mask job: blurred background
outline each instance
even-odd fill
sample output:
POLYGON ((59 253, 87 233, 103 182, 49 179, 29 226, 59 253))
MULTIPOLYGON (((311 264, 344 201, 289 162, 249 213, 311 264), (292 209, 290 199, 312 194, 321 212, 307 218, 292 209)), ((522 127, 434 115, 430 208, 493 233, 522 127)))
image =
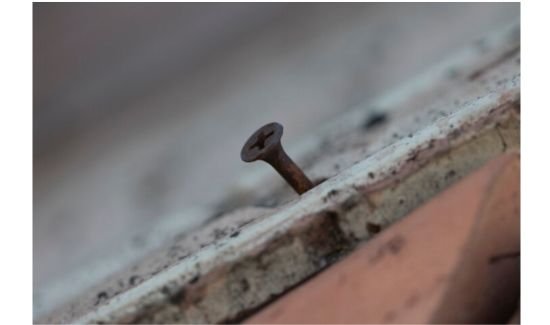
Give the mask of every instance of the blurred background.
POLYGON ((171 3, 167 4, 127 3, 34 3, 33 8, 34 187, 33 253, 34 316, 46 312, 115 270, 138 258, 172 235, 193 230, 219 211, 221 202, 249 195, 259 174, 271 184, 281 182, 272 170, 258 164, 244 164, 239 157, 241 146, 250 134, 266 122, 278 121, 285 126, 284 142, 291 157, 295 148, 292 143, 353 105, 377 96, 409 79, 482 36, 519 18, 519 4, 291 4, 171 3))

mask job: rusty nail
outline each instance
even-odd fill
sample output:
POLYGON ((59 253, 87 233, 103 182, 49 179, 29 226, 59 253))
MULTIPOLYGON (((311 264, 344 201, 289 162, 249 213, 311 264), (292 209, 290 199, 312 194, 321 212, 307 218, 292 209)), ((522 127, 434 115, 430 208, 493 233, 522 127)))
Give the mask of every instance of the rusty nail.
POLYGON ((280 141, 283 133, 283 126, 278 123, 274 122, 265 125, 256 131, 245 143, 241 151, 241 159, 245 162, 252 162, 258 160, 263 160, 272 166, 298 194, 302 194, 312 188, 313 184, 303 172, 292 160, 283 149, 280 141))

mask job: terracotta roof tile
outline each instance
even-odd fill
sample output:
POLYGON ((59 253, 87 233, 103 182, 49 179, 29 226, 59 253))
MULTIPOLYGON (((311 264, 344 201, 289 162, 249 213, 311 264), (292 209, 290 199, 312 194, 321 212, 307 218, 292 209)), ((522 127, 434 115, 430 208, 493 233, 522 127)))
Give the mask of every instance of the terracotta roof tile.
POLYGON ((495 159, 457 184, 413 212, 341 261, 248 319, 248 323, 434 323, 507 322, 516 310, 519 297, 519 155, 509 154, 495 159))

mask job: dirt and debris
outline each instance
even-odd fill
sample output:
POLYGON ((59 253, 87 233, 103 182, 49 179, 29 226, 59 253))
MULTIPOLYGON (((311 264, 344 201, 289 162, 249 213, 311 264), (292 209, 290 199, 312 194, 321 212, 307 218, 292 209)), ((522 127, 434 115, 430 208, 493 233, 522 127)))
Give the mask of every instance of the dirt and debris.
POLYGON ((107 300, 109 296, 108 296, 107 292, 103 291, 97 294, 97 299, 95 305, 98 305, 103 302, 107 300))
POLYGON ((363 124, 363 129, 366 130, 370 130, 375 127, 381 126, 381 125, 386 123, 389 119, 388 113, 379 111, 375 111, 370 113, 369 114, 363 124))
POLYGON ((382 226, 379 224, 371 222, 367 222, 366 227, 368 233, 372 235, 375 234, 379 233, 382 229, 382 226))

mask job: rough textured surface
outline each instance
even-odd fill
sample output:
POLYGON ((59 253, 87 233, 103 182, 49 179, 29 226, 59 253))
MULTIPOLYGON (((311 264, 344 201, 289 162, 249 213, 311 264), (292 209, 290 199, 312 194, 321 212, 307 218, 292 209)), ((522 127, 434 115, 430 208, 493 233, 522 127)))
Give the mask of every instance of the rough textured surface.
POLYGON ((75 321, 81 322, 218 322, 238 320, 340 258, 361 242, 403 216, 493 157, 519 147, 519 35, 517 25, 480 41, 409 83, 372 102, 359 105, 303 141, 300 150, 306 158, 306 173, 314 179, 325 181, 298 199, 287 196, 287 191, 275 191, 250 203, 258 202, 266 207, 223 215, 214 223, 235 218, 224 228, 210 227, 204 230, 214 234, 214 241, 208 245, 189 249, 182 247, 182 255, 169 256, 189 238, 180 238, 93 288, 80 298, 51 315, 45 322, 75 321))
POLYGON ((519 298, 519 219, 519 155, 507 154, 492 160, 483 167, 414 211, 404 219, 356 250, 352 254, 267 307, 246 321, 251 324, 260 323, 279 324, 283 323, 376 324, 394 323, 423 324, 504 323, 514 314, 519 298))

